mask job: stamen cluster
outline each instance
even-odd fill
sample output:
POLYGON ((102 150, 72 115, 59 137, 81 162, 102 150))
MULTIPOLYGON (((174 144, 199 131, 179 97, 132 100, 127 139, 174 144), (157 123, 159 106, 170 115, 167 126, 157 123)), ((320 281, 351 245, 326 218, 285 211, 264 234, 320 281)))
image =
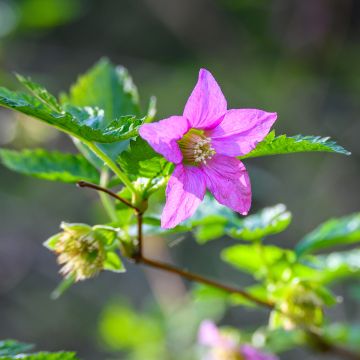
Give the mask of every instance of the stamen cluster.
POLYGON ((74 276, 75 281, 79 281, 96 276, 103 268, 106 255, 103 244, 99 240, 95 238, 91 232, 76 231, 69 229, 65 229, 61 234, 54 250, 58 255, 57 261, 62 267, 59 272, 66 277, 74 276))
POLYGON ((184 163, 192 165, 198 165, 201 163, 206 164, 216 153, 211 143, 211 139, 205 136, 202 131, 194 129, 190 129, 183 137, 178 143, 182 152, 184 159, 184 163))

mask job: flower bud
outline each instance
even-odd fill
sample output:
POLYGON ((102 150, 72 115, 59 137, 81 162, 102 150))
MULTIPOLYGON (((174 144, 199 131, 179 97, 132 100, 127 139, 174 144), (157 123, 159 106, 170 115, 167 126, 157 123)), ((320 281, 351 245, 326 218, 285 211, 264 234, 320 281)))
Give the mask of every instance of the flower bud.
POLYGON ((64 223, 60 226, 64 230, 59 234, 58 239, 54 247, 54 251, 58 255, 57 260, 62 267, 60 271, 66 278, 73 276, 75 281, 79 281, 96 276, 103 268, 106 255, 104 246, 100 240, 96 237, 94 232, 90 226, 83 224, 71 224, 64 223))
POLYGON ((298 326, 311 326, 316 327, 321 326, 323 319, 323 311, 324 301, 317 293, 314 284, 310 284, 305 282, 295 281, 285 290, 283 301, 280 306, 280 308, 283 314, 278 314, 276 322, 287 330, 295 329, 298 326), (288 316, 284 315, 288 313, 288 316))

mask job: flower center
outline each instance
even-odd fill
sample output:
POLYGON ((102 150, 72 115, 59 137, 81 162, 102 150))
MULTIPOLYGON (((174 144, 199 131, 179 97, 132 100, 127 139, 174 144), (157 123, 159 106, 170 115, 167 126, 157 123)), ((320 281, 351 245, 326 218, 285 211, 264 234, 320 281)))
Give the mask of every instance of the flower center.
POLYGON ((194 165, 198 165, 201 163, 206 164, 207 160, 210 160, 216 153, 214 149, 211 144, 211 139, 205 136, 203 131, 195 129, 190 129, 178 142, 180 148, 183 155, 185 164, 194 165))

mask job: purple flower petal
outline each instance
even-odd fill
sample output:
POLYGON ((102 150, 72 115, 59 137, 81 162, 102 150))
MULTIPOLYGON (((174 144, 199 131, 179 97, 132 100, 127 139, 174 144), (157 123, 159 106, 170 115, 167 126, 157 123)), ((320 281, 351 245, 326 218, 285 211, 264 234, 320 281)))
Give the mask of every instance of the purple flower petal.
POLYGON ((244 345, 242 346, 241 347, 241 354, 244 356, 245 360, 278 360, 278 357, 275 356, 271 354, 267 354, 249 345, 244 345))
POLYGON ((205 69, 200 69, 198 81, 185 106, 183 116, 187 118, 193 128, 202 129, 211 129, 219 124, 227 110, 227 102, 218 84, 210 72, 205 69))
POLYGON ((177 142, 189 129, 189 125, 187 119, 181 116, 172 116, 168 118, 155 123, 145 124, 140 127, 139 132, 140 136, 148 142, 155 151, 163 155, 167 160, 176 164, 180 163, 182 161, 183 157, 177 142))
POLYGON ((202 165, 202 168, 206 176, 206 186, 218 202, 243 215, 247 214, 251 205, 251 189, 250 180, 246 169, 243 163, 239 160, 235 158, 222 155, 215 155, 206 165, 202 165))
POLYGON ((221 343, 221 335, 217 327, 213 322, 208 320, 204 320, 201 324, 199 330, 198 336, 198 340, 200 345, 211 346, 211 347, 220 345, 221 343))
POLYGON ((245 155, 255 148, 258 142, 262 141, 269 132, 271 127, 277 118, 277 114, 255 109, 234 109, 228 111, 219 125, 215 128, 207 132, 207 136, 211 137, 213 146, 217 153, 229 156, 236 156, 245 155))
POLYGON ((164 228, 173 228, 181 222, 194 214, 198 206, 203 199, 206 191, 204 175, 199 168, 178 164, 169 180, 166 191, 166 202, 161 219, 161 226, 164 228))

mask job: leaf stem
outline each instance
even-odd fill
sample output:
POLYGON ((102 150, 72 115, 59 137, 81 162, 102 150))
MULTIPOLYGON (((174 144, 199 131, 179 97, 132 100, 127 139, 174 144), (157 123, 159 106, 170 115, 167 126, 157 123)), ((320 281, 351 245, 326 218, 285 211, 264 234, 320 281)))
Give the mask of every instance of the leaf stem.
POLYGON ((107 155, 94 143, 85 140, 85 144, 113 171, 123 183, 126 187, 127 186, 132 193, 137 193, 137 192, 134 186, 127 176, 120 169, 112 159, 107 155))

